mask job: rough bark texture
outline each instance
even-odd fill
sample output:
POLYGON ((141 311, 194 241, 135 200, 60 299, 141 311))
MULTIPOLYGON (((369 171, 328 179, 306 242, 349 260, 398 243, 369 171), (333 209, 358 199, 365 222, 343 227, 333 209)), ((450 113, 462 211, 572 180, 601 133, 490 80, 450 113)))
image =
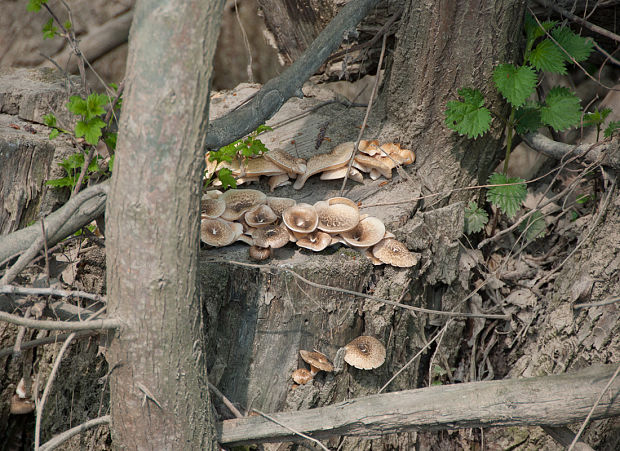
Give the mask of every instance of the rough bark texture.
POLYGON ((124 319, 125 324, 110 348, 109 361, 113 370, 111 384, 111 407, 115 440, 118 446, 134 449, 216 449, 213 439, 213 421, 207 388, 202 313, 196 283, 199 203, 203 162, 202 152, 207 128, 209 82, 223 1, 193 2, 144 1, 137 4, 131 32, 128 65, 129 74, 118 141, 118 150, 107 211, 107 240, 108 294, 110 314, 124 319))

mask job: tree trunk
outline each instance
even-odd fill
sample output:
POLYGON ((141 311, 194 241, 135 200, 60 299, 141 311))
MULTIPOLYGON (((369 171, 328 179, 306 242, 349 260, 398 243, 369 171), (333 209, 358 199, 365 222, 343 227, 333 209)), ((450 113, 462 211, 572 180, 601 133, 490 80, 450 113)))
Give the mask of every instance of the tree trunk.
POLYGON ((118 141, 118 149, 107 210, 107 255, 109 314, 124 319, 124 325, 110 347, 111 393, 114 439, 117 446, 132 449, 217 449, 213 439, 213 423, 207 387, 202 310, 196 286, 196 275, 199 240, 199 205, 204 145, 207 127, 209 82, 223 1, 193 2, 145 1, 138 1, 131 32, 127 84, 118 141))

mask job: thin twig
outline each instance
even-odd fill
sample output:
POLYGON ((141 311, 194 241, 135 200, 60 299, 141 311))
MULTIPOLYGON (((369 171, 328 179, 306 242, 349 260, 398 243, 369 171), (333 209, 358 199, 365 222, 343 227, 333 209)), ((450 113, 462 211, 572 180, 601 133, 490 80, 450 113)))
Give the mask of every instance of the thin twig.
POLYGON ((601 392, 596 401, 590 410, 586 418, 583 422, 579 430, 575 436, 571 444, 568 449, 568 451, 572 451, 575 445, 578 441, 585 428, 589 421, 594 411, 600 402, 604 394, 609 388, 616 378, 620 372, 620 364, 610 379, 605 387, 601 392))
MULTIPOLYGON (((19 326, 17 336, 13 347, 10 353, 15 356, 20 355, 23 348, 22 343, 26 328, 25 326, 19 326)), ((31 311, 31 307, 28 307, 24 315, 24 318, 27 319, 30 317, 31 311)))
POLYGON ((343 196, 343 194, 353 162, 358 151, 359 144, 363 136, 374 100, 376 96, 381 76, 381 69, 386 46, 387 34, 384 34, 382 43, 382 47, 377 69, 376 78, 363 121, 362 125, 354 146, 353 152, 348 163, 347 169, 341 187, 339 196, 343 196))
POLYGON ((75 331, 82 330, 111 329, 115 329, 121 327, 121 323, 120 319, 116 318, 99 319, 90 321, 90 320, 75 322, 67 321, 39 320, 25 319, 22 317, 4 312, 0 312, 0 321, 4 321, 10 323, 37 329, 52 330, 71 330, 75 331))
POLYGON ((615 296, 617 297, 609 297, 606 299, 602 301, 586 303, 582 303, 576 304, 573 305, 573 309, 579 309, 584 308, 597 307, 612 304, 617 302, 620 301, 620 297, 615 296))
POLYGON ((248 56, 248 64, 246 69, 248 77, 248 82, 253 83, 254 81, 252 67, 253 62, 252 53, 248 38, 246 32, 239 14, 237 0, 234 0, 234 7, 235 11, 236 19, 238 23, 242 34, 244 45, 246 49, 248 56))
MULTIPOLYGON (((71 333, 62 333, 21 343, 20 349, 25 350, 48 344, 54 344, 66 339, 71 333)), ((86 330, 82 331, 74 332, 77 339, 99 335, 102 332, 98 330, 86 330)), ((10 355, 14 353, 14 347, 7 347, 0 350, 0 358, 10 355)))
POLYGON ((49 260, 48 251, 47 238, 44 221, 44 217, 40 219, 44 247, 45 265, 45 269, 47 286, 49 287, 50 285, 50 273, 49 260))
POLYGON ((50 288, 33 288, 10 285, 0 286, 0 294, 13 294, 55 296, 62 297, 78 297, 102 303, 106 303, 106 297, 101 295, 75 290, 75 291, 50 288))
POLYGON ((222 400, 222 401, 230 411, 236 418, 243 418, 244 416, 225 395, 218 390, 211 382, 208 382, 208 386, 211 391, 222 400))
POLYGON ((39 451, 50 451, 56 448, 74 436, 94 427, 101 425, 111 424, 112 419, 110 415, 106 415, 101 417, 93 419, 72 428, 57 435, 44 444, 40 446, 39 451))
POLYGON ((89 151, 84 158, 84 160, 80 170, 80 175, 79 173, 78 179, 70 196, 73 197, 79 193, 81 186, 86 175, 88 171, 88 167, 90 166, 91 162, 97 151, 95 146, 89 146, 89 151))
POLYGON ((288 268, 269 265, 264 265, 248 263, 230 260, 218 259, 212 259, 211 262, 216 262, 227 263, 235 265, 274 271, 284 271, 289 273, 306 284, 315 288, 324 289, 364 298, 401 308, 415 312, 440 315, 454 317, 464 317, 483 318, 508 320, 510 315, 468 313, 441 311, 412 306, 371 295, 354 291, 313 282, 305 278, 296 272, 288 268))
POLYGON ((314 438, 300 432, 280 422, 274 418, 256 409, 251 409, 255 412, 267 419, 292 432, 296 435, 300 436, 309 440, 315 443, 320 447, 326 451, 329 451, 329 449, 323 445, 320 441, 314 438))

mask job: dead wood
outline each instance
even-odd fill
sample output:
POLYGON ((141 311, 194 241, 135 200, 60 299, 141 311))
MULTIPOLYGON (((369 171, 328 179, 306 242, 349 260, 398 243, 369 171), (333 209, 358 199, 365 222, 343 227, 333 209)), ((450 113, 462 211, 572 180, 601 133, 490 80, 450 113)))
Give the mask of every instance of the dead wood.
MULTIPOLYGON (((330 406, 302 411, 277 413, 272 415, 278 421, 290 427, 319 439, 333 436, 354 435, 373 438, 398 432, 429 430, 537 425, 563 425, 582 421, 616 370, 616 364, 589 368, 570 374, 450 385, 368 396, 338 403, 330 406)), ((228 420, 218 424, 218 439, 222 445, 231 446, 255 443, 295 441, 300 439, 286 429, 260 417, 228 420)), ((602 398, 592 417, 598 419, 620 415, 620 380, 615 380, 608 391, 602 398)))

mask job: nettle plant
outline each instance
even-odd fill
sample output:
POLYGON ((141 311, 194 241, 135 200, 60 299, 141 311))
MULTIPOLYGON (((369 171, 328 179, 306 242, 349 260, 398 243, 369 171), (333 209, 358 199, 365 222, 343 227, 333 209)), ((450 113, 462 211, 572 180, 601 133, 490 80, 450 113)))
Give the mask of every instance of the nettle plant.
MULTIPOLYGON (((494 173, 488 179, 489 188, 486 195, 487 200, 512 219, 520 209, 527 194, 525 180, 515 177, 508 177, 506 173, 515 134, 524 134, 547 126, 558 132, 580 124, 583 116, 583 125, 596 125, 598 132, 609 110, 597 111, 583 115, 580 99, 566 87, 558 86, 551 89, 541 101, 532 100, 542 72, 567 74, 567 64, 586 60, 592 51, 593 43, 554 21, 538 23, 529 13, 525 20, 526 45, 521 66, 508 63, 498 65, 493 72, 494 86, 507 102, 510 108, 507 119, 494 114, 486 107, 483 94, 478 89, 462 88, 457 92, 462 100, 448 102, 445 113, 447 126, 460 134, 472 139, 482 136, 489 130, 493 116, 502 121, 506 127, 506 147, 503 171, 494 173)), ((473 201, 467 207, 465 213, 465 233, 477 233, 488 223, 488 214, 473 201)), ((542 214, 536 210, 520 227, 528 241, 544 235, 546 229, 542 214)), ((610 136, 619 124, 611 124, 605 132, 605 136, 610 136)))

